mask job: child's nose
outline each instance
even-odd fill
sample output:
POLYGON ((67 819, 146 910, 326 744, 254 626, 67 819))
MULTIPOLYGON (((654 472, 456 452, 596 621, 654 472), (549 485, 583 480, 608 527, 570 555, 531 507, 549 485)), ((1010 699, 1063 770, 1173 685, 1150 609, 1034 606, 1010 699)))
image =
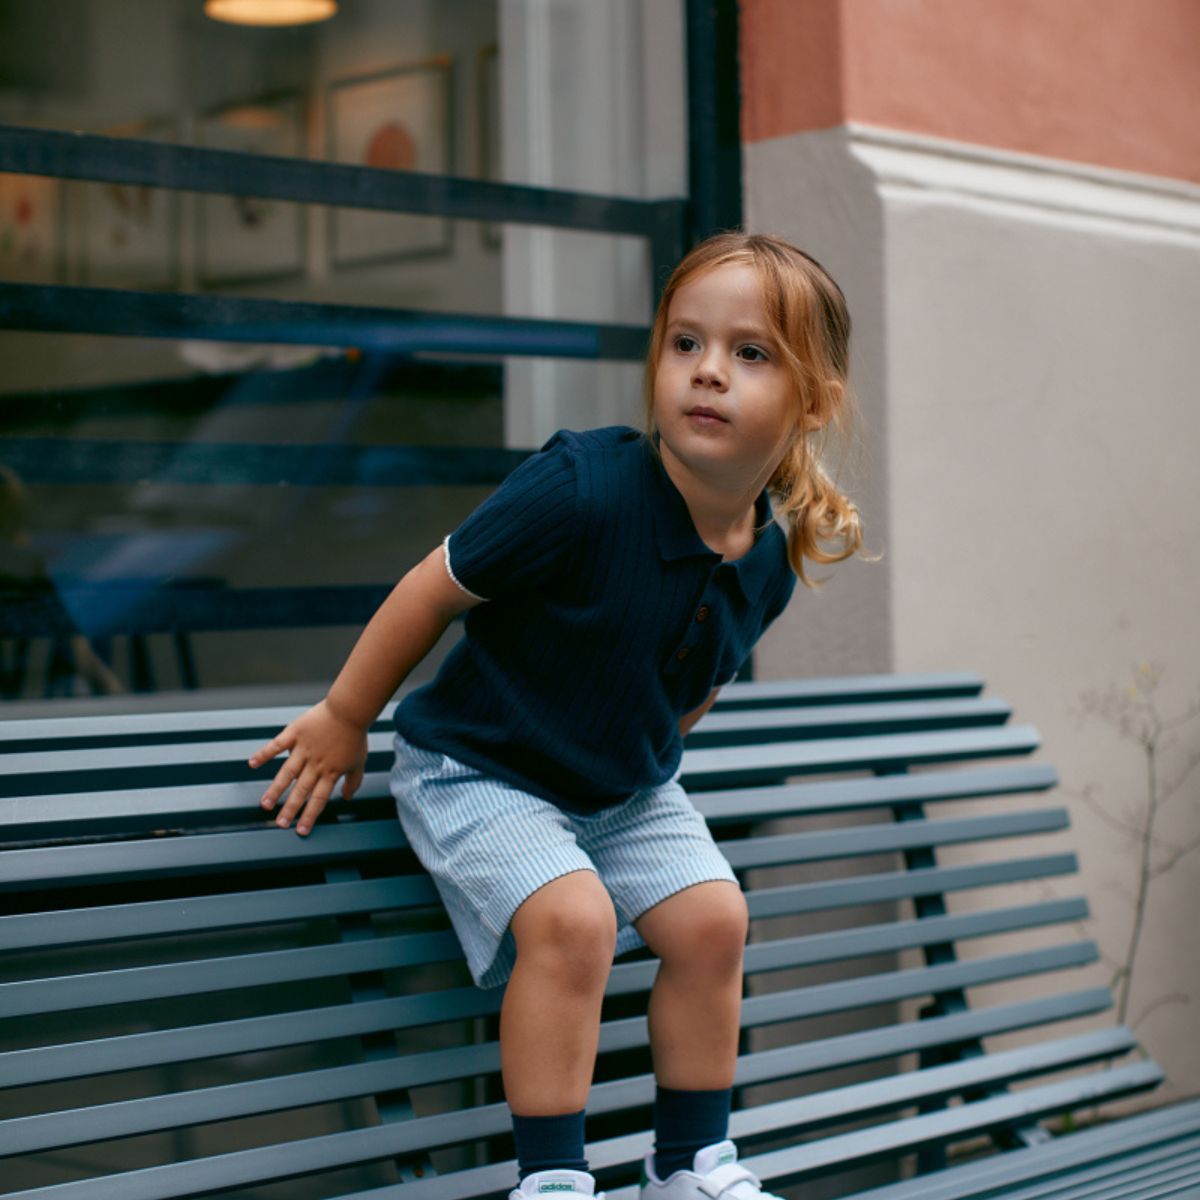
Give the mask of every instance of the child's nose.
POLYGON ((723 386, 726 380, 726 367, 718 352, 709 349, 696 364, 695 381, 714 386, 723 386))

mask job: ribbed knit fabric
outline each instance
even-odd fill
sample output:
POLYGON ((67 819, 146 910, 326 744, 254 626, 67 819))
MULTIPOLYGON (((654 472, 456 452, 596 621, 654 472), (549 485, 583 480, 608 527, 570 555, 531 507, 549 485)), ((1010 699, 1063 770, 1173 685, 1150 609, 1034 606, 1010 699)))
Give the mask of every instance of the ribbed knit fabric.
POLYGON ((692 1169, 696 1152, 704 1147, 724 1140, 727 1135, 733 1088, 696 1091, 669 1089, 659 1085, 656 1089, 654 1111, 655 1151, 654 1172, 662 1181, 675 1171, 692 1169))
POLYGON ((594 812, 671 779, 683 754, 678 719, 703 704, 712 689, 731 680, 761 634, 783 609, 795 588, 783 530, 773 521, 765 489, 756 504, 756 524, 765 527, 747 555, 727 564, 702 541, 681 496, 644 434, 621 426, 581 433, 559 432, 526 461, 446 541, 447 566, 461 587, 486 601, 467 612, 464 635, 449 653, 432 683, 410 694, 396 707, 395 727, 412 744, 448 755, 574 812, 594 812))
POLYGON ((512 1114, 515 1147, 517 1155, 520 1181, 536 1171, 556 1169, 589 1170, 584 1156, 585 1136, 585 1109, 575 1113, 547 1116, 526 1117, 512 1114))

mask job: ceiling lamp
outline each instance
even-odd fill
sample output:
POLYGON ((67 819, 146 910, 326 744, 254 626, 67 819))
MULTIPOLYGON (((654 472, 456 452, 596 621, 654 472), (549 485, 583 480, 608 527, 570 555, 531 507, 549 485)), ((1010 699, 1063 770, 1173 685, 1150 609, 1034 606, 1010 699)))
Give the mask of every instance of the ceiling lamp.
POLYGON ((337 13, 337 0, 205 0, 204 13, 211 18, 235 24, 257 26, 283 26, 313 23, 330 18, 337 13))

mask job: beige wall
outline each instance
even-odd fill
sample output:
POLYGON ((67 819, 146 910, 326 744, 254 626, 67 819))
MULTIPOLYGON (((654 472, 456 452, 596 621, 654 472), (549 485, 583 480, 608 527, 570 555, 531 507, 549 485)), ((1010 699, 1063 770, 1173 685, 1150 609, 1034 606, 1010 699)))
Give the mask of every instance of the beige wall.
MULTIPOLYGON (((787 235, 827 265, 846 290, 855 324, 851 374, 868 424, 864 471, 848 477, 881 564, 841 564, 823 594, 801 591, 763 644, 762 674, 975 669, 1044 737, 1040 758, 1056 764, 1062 783, 1044 802, 1069 806, 1074 828, 1036 851, 1073 847, 1081 857, 1081 877, 1009 892, 1008 904, 1055 894, 1087 896, 1102 963, 1057 988, 1116 982, 1138 943, 1125 1017, 1170 1078, 1143 1106, 1200 1090, 1200 965, 1189 923, 1200 898, 1200 648, 1195 619, 1200 559, 1193 533, 1200 495, 1197 479, 1200 271, 1200 76, 1200 9, 1190 0, 1005 0, 741 0, 747 227, 787 235), (1142 839, 1153 813, 1153 837, 1143 860, 1142 839)), ((974 998, 992 1004, 1046 984, 1019 984, 974 998)), ((1072 931, 1052 930, 1021 936, 1022 946, 1068 940, 1072 931)), ((976 941, 968 955, 1001 949, 976 941)), ((985 898, 954 897, 955 910, 985 898)))
MULTIPOLYGON (((1195 614, 1200 581, 1194 448, 1200 441, 1195 313, 1200 310, 1200 187, 853 126, 768 139, 747 147, 748 225, 788 235, 843 279, 856 323, 852 373, 863 399, 876 474, 864 491, 868 535, 886 553, 882 564, 837 567, 825 596, 800 593, 769 636, 761 659, 764 675, 810 670, 977 670, 1045 739, 1038 757, 1056 765, 1063 785, 1044 800, 1069 806, 1074 830, 1059 842, 1079 850, 1083 876, 1014 893, 1009 904, 1054 894, 1088 896, 1094 914, 1086 929, 1110 961, 1061 987, 1109 982, 1132 934, 1140 858, 1136 838, 1121 828, 1145 822, 1148 763, 1137 745, 1095 714, 1089 692, 1135 706, 1155 677, 1138 664, 1164 664, 1155 699, 1164 718, 1181 718, 1197 697, 1200 657, 1195 614)), ((1189 917, 1200 904, 1199 847, 1151 884, 1127 1018, 1148 1050, 1168 1070, 1169 1084, 1139 1103, 1156 1103, 1200 1089, 1200 1044, 1195 1037, 1200 971, 1189 917)), ((1200 775, 1186 768, 1200 758, 1200 717, 1176 728, 1157 758, 1159 785, 1181 780, 1172 798, 1162 797, 1153 864, 1200 840, 1200 775)), ((1070 930, 1036 936, 1069 941, 1070 930)), ((979 942, 968 953, 997 949, 979 942)))

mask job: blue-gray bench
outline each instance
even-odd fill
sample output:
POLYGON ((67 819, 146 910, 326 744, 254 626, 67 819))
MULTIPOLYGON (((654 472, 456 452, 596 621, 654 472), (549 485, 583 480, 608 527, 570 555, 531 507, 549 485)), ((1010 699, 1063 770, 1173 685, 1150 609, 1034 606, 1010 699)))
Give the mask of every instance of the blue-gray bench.
MULTIPOLYGON (((0 1005, 0 1192, 21 1197, 132 1200, 192 1196, 449 1200, 504 1193, 516 1177, 495 1041, 499 992, 474 989, 431 885, 406 847, 387 793, 390 706, 371 733, 367 779, 352 803, 334 802, 308 840, 275 828, 257 806, 265 778, 246 767, 247 755, 300 710, 280 708, 17 720, 0 723, 0 948, 4 949, 0 1005)), ((1200 1195, 1200 1103, 1179 1103, 1052 1138, 1039 1122, 1153 1088, 1163 1077, 1125 1028, 1062 1025, 1105 1012, 1107 989, 1072 985, 1063 972, 1095 962, 1097 949, 1070 928, 1087 914, 1082 898, 1005 902, 1003 886, 1065 875, 1077 867, 1070 852, 998 851, 996 842, 1064 830, 1068 814, 1043 796, 1057 781, 1050 765, 1025 761, 1039 740, 972 676, 954 674, 732 684, 688 740, 683 777, 746 886, 753 920, 732 1133, 746 1162, 776 1191, 826 1175, 826 1195, 862 1187, 861 1164, 878 1163, 888 1179, 870 1200, 1200 1195), (1021 997, 977 1004, 975 989, 1024 978, 1021 997), (958 945, 1005 934, 1005 945, 959 956, 958 945), (990 1138, 1004 1151, 945 1164, 990 1138)), ((642 1008, 656 965, 645 953, 613 969, 589 1114, 589 1162, 613 1200, 632 1200, 654 1094, 642 1008)))

